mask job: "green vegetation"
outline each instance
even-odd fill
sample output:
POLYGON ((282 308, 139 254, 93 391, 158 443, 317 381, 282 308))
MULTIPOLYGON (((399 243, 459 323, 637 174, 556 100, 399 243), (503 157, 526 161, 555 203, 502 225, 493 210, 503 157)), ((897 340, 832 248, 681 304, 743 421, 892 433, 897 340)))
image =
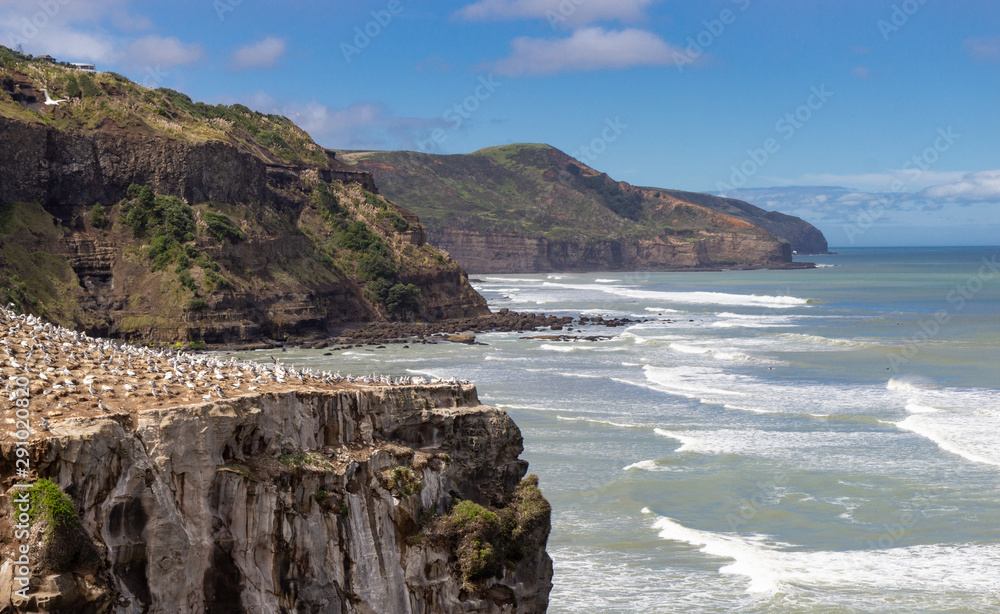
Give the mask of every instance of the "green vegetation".
POLYGON ((289 467, 325 470, 333 469, 333 465, 320 454, 315 452, 305 453, 289 454, 283 455, 278 458, 279 462, 289 467))
POLYGON ((145 131, 154 131, 173 139, 191 142, 220 141, 241 143, 247 151, 256 152, 262 147, 288 163, 324 166, 327 160, 324 150, 290 120, 282 116, 254 111, 243 105, 211 105, 193 101, 185 94, 166 88, 150 90, 115 73, 105 72, 95 74, 81 73, 64 63, 51 64, 0 46, 0 81, 13 78, 14 73, 26 74, 41 87, 47 87, 53 96, 78 99, 80 103, 72 106, 62 105, 58 119, 52 114, 28 112, 7 96, 0 96, 0 115, 54 125, 62 128, 93 129, 110 120, 121 126, 142 126, 145 131), (128 105, 114 103, 127 99, 128 105))
POLYGON ((416 474, 410 467, 402 466, 398 466, 382 472, 379 477, 380 482, 383 487, 398 497, 404 497, 413 494, 419 494, 422 489, 422 484, 416 474))
POLYGON ((490 509, 470 501, 459 501, 448 515, 438 518, 428 532, 428 537, 449 544, 456 556, 463 581, 468 584, 502 574, 505 568, 511 567, 544 547, 550 525, 551 508, 537 487, 537 476, 531 475, 525 478, 511 496, 508 505, 499 509, 490 509))
POLYGON ((66 95, 71 98, 81 98, 83 94, 75 75, 71 74, 67 76, 65 87, 66 95))
POLYGON ((217 240, 221 242, 228 241, 233 243, 237 243, 245 239, 245 235, 235 223, 228 217, 219 213, 209 211, 203 215, 203 219, 208 227, 209 233, 216 237, 217 240))
MULTIPOLYGON (((198 296, 201 290, 190 270, 193 264, 202 269, 206 290, 211 293, 219 289, 232 289, 233 283, 220 273, 221 267, 202 253, 191 243, 195 238, 196 218, 194 209, 177 197, 158 195, 148 186, 133 184, 127 190, 129 198, 121 204, 120 215, 136 237, 152 237, 146 255, 151 260, 151 271, 163 271, 175 264, 174 272, 181 287, 195 295, 186 305, 189 311, 198 311, 207 307, 209 303, 198 296)), ((237 242, 245 239, 245 235, 227 215, 207 210, 203 215, 209 233, 220 242, 237 242)))
POLYGON ((236 473, 248 479, 254 479, 254 476, 249 467, 241 464, 229 463, 231 464, 220 465, 218 469, 236 473))
POLYGON ((83 97, 95 98, 104 94, 103 90, 98 86, 95 83, 92 77, 87 72, 79 75, 76 79, 83 97))
POLYGON ((127 189, 131 199, 122 204, 121 212, 125 217, 126 224, 131 227, 136 237, 146 237, 148 232, 155 239, 161 237, 173 243, 190 241, 194 239, 195 219, 193 209, 177 197, 156 195, 150 187, 133 184, 127 189))
POLYGON ((106 227, 108 220, 101 204, 96 204, 91 210, 89 217, 89 221, 93 227, 101 229, 106 227))
MULTIPOLYGON (((246 312, 246 321, 227 320, 225 326, 244 326, 281 339, 300 330, 298 315, 251 307, 255 297, 307 295, 321 318, 432 318, 439 314, 422 311, 421 291, 411 280, 435 279, 438 271, 457 273, 457 266, 432 248, 398 236, 412 231, 410 214, 356 183, 322 180, 330 170, 342 170, 323 149, 286 118, 256 112, 242 105, 207 105, 170 89, 149 90, 113 73, 87 74, 0 48, 0 88, 15 93, 17 82, 27 80, 36 89, 44 87, 56 98, 72 98, 74 103, 31 111, 7 94, 0 94, 0 117, 80 139, 97 132, 169 141, 169 148, 182 153, 186 145, 213 144, 212 151, 229 145, 273 164, 279 159, 301 166, 298 181, 269 187, 269 197, 238 202, 188 202, 178 197, 188 178, 177 177, 169 189, 173 197, 147 178, 161 175, 157 158, 136 169, 136 179, 118 202, 78 203, 69 215, 32 203, 0 203, 0 298, 22 310, 77 329, 116 331, 129 340, 185 344, 217 331, 200 317, 185 318, 185 313, 211 312, 224 305, 246 312), (56 246, 81 239, 94 242, 100 247, 92 262, 101 272, 83 280, 56 246), (251 241, 265 248, 248 261, 236 258, 246 250, 233 244, 251 241), (375 308, 364 304, 363 298, 374 300, 375 308), (346 294, 342 305, 331 301, 346 294)), ((472 301, 472 290, 455 274, 455 290, 472 301)))
POLYGON ((79 517, 73 501, 53 482, 44 478, 39 480, 27 489, 30 504, 29 517, 32 524, 37 520, 41 520, 47 523, 48 527, 45 533, 50 536, 53 532, 77 527, 79 523, 79 517))

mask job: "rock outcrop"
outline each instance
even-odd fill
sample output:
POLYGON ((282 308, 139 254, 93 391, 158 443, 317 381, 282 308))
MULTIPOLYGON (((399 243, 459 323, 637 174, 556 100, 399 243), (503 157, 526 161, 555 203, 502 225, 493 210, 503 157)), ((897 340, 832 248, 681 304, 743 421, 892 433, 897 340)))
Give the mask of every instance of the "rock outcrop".
MULTIPOLYGON (((544 612, 550 587, 551 563, 543 548, 508 566, 502 577, 471 585, 461 582, 453 551, 420 537, 422 526, 460 499, 494 505, 517 487, 526 471, 519 430, 504 412, 479 405, 474 387, 455 384, 417 387, 352 387, 336 392, 308 391, 245 396, 238 399, 138 412, 127 419, 117 416, 66 420, 31 445, 31 461, 38 475, 59 482, 77 504, 84 532, 95 542, 100 561, 89 569, 57 568, 34 578, 35 602, 24 607, 79 612, 373 612, 386 614, 444 612, 544 612), (420 486, 405 494, 390 489, 383 477, 402 466, 420 486)), ((13 557, 5 556, 0 572, 0 608, 11 612, 13 557)), ((12 444, 7 443, 0 472, 8 485, 14 472, 12 444)), ((12 551, 11 523, 4 527, 5 550, 12 551)))

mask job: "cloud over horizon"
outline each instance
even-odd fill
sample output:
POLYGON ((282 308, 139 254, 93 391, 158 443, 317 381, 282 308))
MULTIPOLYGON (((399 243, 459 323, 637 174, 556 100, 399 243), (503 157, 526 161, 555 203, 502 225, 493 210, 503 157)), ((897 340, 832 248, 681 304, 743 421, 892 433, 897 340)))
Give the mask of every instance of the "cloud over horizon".
POLYGON ((923 198, 953 202, 965 201, 970 202, 1000 202, 1000 170, 991 170, 964 174, 961 180, 927 188, 918 195, 923 198))
MULTIPOLYGON (((969 237, 977 237, 971 242, 983 245, 993 243, 1000 232, 1000 221, 996 214, 1000 196, 991 200, 961 199, 958 194, 986 196, 987 192, 967 189, 959 184, 950 184, 917 192, 874 192, 829 186, 782 186, 767 188, 745 188, 728 191, 717 195, 745 201, 767 210, 778 211, 799 217, 822 230, 832 246, 945 245, 970 244, 969 237), (951 185, 952 189, 937 191, 951 185)), ((1000 170, 983 173, 968 173, 978 180, 989 179, 1000 182, 1000 170)), ((969 184, 978 189, 980 184, 970 180, 969 184)))

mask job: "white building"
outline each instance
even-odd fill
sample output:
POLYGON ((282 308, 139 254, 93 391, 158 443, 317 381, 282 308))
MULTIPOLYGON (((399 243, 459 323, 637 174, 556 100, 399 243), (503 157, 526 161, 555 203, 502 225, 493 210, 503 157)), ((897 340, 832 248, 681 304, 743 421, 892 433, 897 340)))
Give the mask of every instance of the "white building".
POLYGON ((91 63, 78 63, 74 62, 69 64, 74 68, 86 72, 96 72, 95 64, 91 63))

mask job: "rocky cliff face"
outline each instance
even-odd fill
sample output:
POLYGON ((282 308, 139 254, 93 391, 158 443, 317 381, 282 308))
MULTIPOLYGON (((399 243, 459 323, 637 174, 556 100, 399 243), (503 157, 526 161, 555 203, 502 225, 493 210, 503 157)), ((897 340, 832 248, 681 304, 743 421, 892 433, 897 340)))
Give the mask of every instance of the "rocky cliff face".
POLYGON ((790 246, 765 235, 726 233, 700 233, 697 241, 658 239, 559 241, 508 234, 489 233, 446 228, 430 232, 430 240, 475 273, 529 273, 563 271, 643 271, 701 269, 717 267, 734 267, 787 266, 791 257, 790 246))
MULTIPOLYGON (((132 415, 66 419, 30 443, 30 459, 38 475, 59 483, 75 502, 88 548, 74 547, 79 554, 33 570, 32 601, 15 609, 10 509, 0 524, 5 554, 0 573, 0 608, 4 611, 125 612, 335 612, 339 613, 544 612, 551 583, 551 561, 543 549, 548 530, 548 507, 531 547, 494 577, 472 581, 462 576, 454 550, 425 529, 460 499, 495 507, 509 501, 526 472, 519 430, 504 412, 479 405, 474 387, 457 385, 391 387, 344 385, 343 390, 272 393, 188 406, 140 411, 132 415)), ((14 473, 13 443, 4 443, 0 474, 8 486, 14 473)), ((66 548, 35 532, 32 560, 46 560, 45 548, 66 548)))
POLYGON ((72 132, 0 117, 0 282, 0 296, 51 320, 99 334, 152 343, 247 344, 328 335, 347 323, 413 317, 428 321, 489 313, 484 300, 468 284, 463 270, 430 247, 416 217, 377 196, 371 174, 348 169, 330 156, 324 168, 280 164, 240 146, 217 141, 194 144, 109 126, 93 132, 72 132), (120 207, 131 184, 147 185, 157 194, 178 197, 194 206, 195 234, 185 245, 213 263, 214 271, 192 265, 192 283, 174 271, 180 256, 157 272, 148 256, 150 237, 136 237, 120 207), (419 294, 411 308, 394 313, 365 290, 373 279, 360 270, 361 254, 340 248, 336 238, 354 221, 363 222, 385 247, 393 283, 415 285, 419 294), (206 216, 224 212, 245 237, 240 241, 216 240, 206 226, 206 216), (101 202, 108 222, 98 228, 91 212, 101 202), (328 195, 338 219, 315 196, 318 190, 328 195))

